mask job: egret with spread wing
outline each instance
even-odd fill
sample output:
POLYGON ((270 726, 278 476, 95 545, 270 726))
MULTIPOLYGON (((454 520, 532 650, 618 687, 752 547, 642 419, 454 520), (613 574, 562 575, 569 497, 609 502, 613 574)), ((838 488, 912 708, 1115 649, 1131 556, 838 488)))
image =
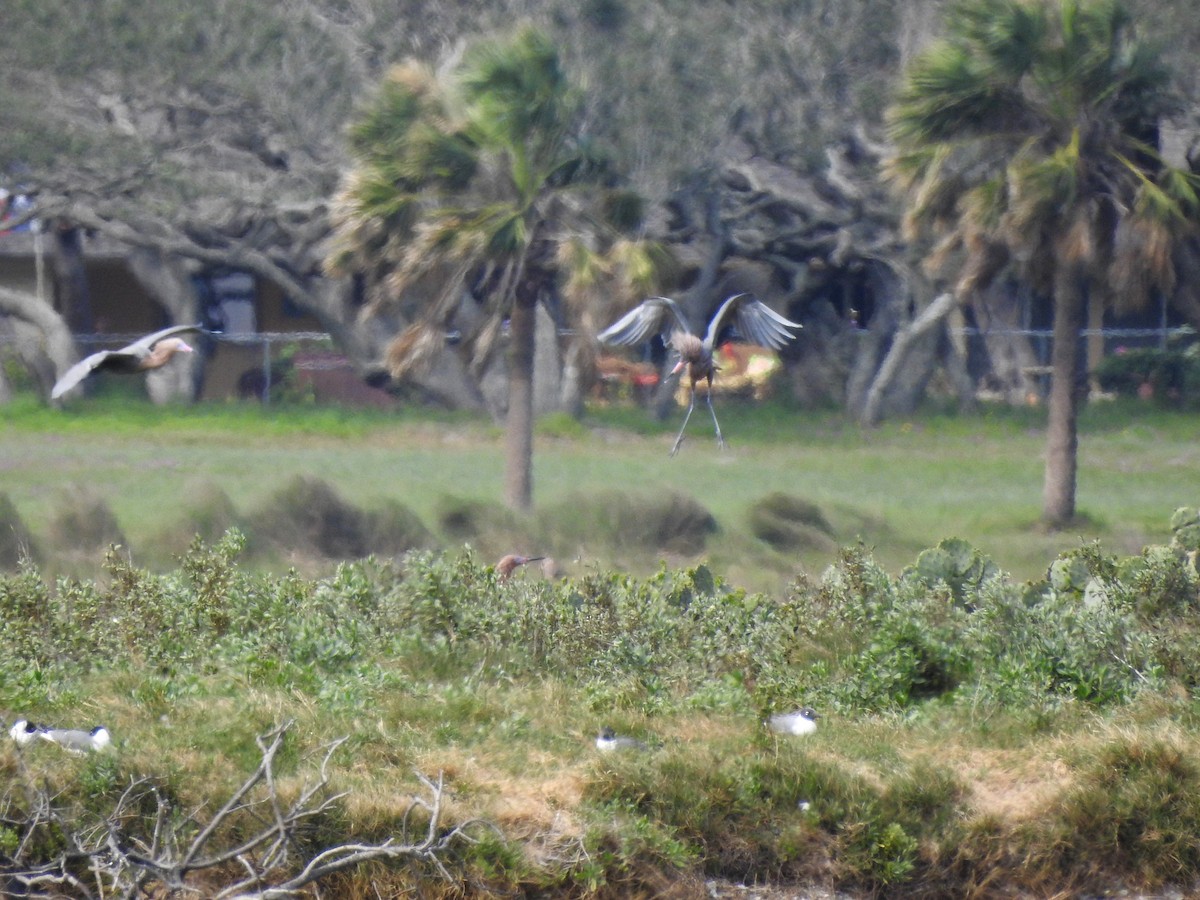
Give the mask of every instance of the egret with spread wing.
POLYGON ((680 358, 670 374, 674 375, 686 370, 691 386, 690 402, 684 421, 670 453, 673 457, 678 451, 694 406, 696 384, 703 379, 708 382, 707 402, 713 418, 718 444, 724 450, 726 446, 713 406, 712 387, 714 375, 718 368, 713 359, 714 343, 730 316, 742 338, 778 351, 796 336, 789 330, 803 327, 778 314, 760 301, 745 292, 727 298, 711 319, 703 339, 694 334, 677 303, 667 297, 653 297, 646 300, 598 335, 600 341, 607 344, 628 345, 640 343, 661 332, 668 323, 672 326, 668 343, 680 358))
POLYGON ((198 324, 173 326, 148 335, 120 349, 99 351, 88 356, 71 367, 56 383, 51 393, 51 399, 57 399, 81 382, 94 371, 100 370, 124 374, 131 374, 158 368, 164 365, 178 352, 192 353, 192 347, 176 335, 188 332, 204 332, 204 327, 198 324))

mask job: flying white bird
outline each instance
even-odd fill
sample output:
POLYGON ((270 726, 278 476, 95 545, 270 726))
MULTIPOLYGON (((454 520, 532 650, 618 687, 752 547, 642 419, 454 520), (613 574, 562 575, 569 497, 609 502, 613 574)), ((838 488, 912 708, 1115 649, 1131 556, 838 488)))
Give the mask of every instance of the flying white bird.
POLYGON ((155 332, 116 350, 104 350, 93 353, 71 367, 57 382, 51 392, 51 399, 57 399, 77 385, 93 372, 100 370, 123 374, 132 374, 158 368, 166 364, 177 352, 191 353, 194 349, 180 338, 174 336, 182 333, 206 331, 202 325, 177 325, 155 332))

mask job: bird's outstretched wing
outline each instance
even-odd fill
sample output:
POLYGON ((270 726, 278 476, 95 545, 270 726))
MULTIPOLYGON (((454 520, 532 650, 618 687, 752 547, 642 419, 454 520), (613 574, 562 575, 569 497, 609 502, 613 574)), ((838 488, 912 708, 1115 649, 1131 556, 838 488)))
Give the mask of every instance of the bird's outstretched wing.
POLYGON ((204 325, 199 324, 192 325, 177 325, 166 328, 141 338, 114 352, 121 354, 128 354, 140 357, 152 350, 155 344, 165 338, 181 333, 205 331, 204 325))
POLYGON ((640 343, 661 332, 669 318, 675 330, 690 332, 690 327, 678 305, 672 299, 664 297, 651 297, 644 301, 598 335, 598 339, 604 344, 629 345, 640 343))
POLYGON ((172 335, 187 332, 205 331, 202 324, 172 326, 143 337, 120 349, 99 351, 88 356, 68 369, 53 387, 50 399, 57 399, 77 385, 96 369, 112 360, 126 359, 132 361, 138 361, 145 357, 157 342, 172 335))
POLYGON ((53 387, 51 394, 51 399, 57 399, 80 383, 111 355, 116 351, 103 350, 90 355, 69 368, 53 387))
POLYGON ((781 349, 796 336, 789 329, 801 329, 802 325, 788 320, 748 293, 740 293, 726 299, 710 322, 704 342, 708 348, 712 348, 728 316, 733 315, 738 332, 746 341, 777 350, 781 349))

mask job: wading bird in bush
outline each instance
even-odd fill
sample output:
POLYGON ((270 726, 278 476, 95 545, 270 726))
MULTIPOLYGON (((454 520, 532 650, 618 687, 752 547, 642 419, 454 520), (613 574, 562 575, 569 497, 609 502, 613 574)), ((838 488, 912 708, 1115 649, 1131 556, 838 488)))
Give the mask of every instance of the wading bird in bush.
POLYGON ((634 738, 625 736, 618 736, 611 727, 604 726, 596 739, 596 748, 603 752, 610 752, 618 750, 636 750, 643 751, 648 749, 647 745, 643 742, 634 738))
POLYGON ((810 734, 816 731, 818 715, 811 707, 807 706, 793 712, 773 715, 766 722, 771 731, 798 736, 810 734))
POLYGON ((544 560, 544 556, 529 557, 513 554, 509 554, 500 559, 495 568, 501 581, 507 581, 511 576, 514 570, 519 567, 529 563, 544 560))
POLYGON ((75 755, 82 755, 87 752, 102 750, 111 743, 111 735, 104 726, 97 726, 89 731, 69 729, 61 729, 47 728, 37 733, 42 739, 55 744, 75 755))
POLYGON ((206 331, 202 325, 177 325, 155 332, 116 350, 104 350, 93 353, 74 365, 58 380, 51 392, 51 399, 57 399, 74 387, 95 371, 104 371, 122 374, 133 374, 159 368, 168 363, 177 352, 190 353, 194 350, 181 338, 174 336, 182 333, 206 331))
POLYGON ((671 331, 668 342, 679 358, 671 372, 672 376, 685 371, 690 383, 690 401, 682 426, 670 452, 674 457, 682 443, 686 427, 694 408, 696 384, 703 379, 707 382, 707 403, 713 419, 718 446, 724 450, 726 446, 713 406, 712 386, 715 373, 719 367, 714 363, 713 352, 718 336, 729 318, 743 339, 776 350, 781 349, 796 336, 789 330, 803 327, 783 317, 749 294, 739 293, 726 299, 711 319, 703 339, 696 335, 676 302, 667 297, 650 297, 598 335, 600 341, 607 344, 622 345, 638 344, 660 333, 669 323, 671 331))

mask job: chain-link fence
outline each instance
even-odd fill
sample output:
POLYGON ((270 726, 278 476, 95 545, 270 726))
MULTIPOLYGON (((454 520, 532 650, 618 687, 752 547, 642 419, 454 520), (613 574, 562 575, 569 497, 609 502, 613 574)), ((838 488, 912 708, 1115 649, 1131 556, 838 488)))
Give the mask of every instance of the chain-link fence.
MULTIPOLYGON (((355 368, 335 347, 329 334, 322 332, 243 332, 210 334, 210 364, 223 362, 230 371, 207 392, 210 396, 231 395, 255 397, 265 404, 270 404, 272 390, 278 386, 283 363, 310 383, 323 377, 318 373, 339 372, 354 378, 355 368), (222 354, 222 348, 239 351, 234 354, 222 354)), ((1166 348, 1175 341, 1197 336, 1189 326, 1164 328, 1110 328, 1080 332, 1084 338, 1098 334, 1103 335, 1106 355, 1128 348, 1166 348)), ((982 342, 987 335, 1023 336, 1028 339, 1039 366, 1049 366, 1053 335, 1049 329, 992 329, 988 332, 969 326, 958 331, 967 341, 971 354, 987 359, 982 342)), ((107 333, 75 336, 76 343, 89 350, 120 347, 140 338, 140 334, 107 333)), ((0 335, 0 344, 11 341, 11 335, 0 335)))

